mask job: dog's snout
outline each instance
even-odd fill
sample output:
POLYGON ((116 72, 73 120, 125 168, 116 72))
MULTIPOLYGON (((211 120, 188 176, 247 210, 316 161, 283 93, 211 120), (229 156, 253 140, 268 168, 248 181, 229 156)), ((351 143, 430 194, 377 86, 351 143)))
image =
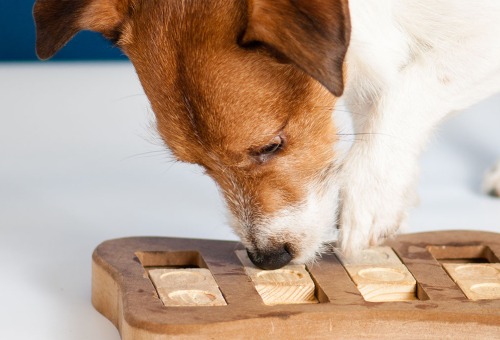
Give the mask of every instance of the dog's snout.
POLYGON ((270 249, 249 251, 247 248, 247 255, 253 263, 258 267, 263 269, 268 270, 278 269, 286 265, 291 261, 293 257, 289 250, 287 245, 281 245, 270 249))

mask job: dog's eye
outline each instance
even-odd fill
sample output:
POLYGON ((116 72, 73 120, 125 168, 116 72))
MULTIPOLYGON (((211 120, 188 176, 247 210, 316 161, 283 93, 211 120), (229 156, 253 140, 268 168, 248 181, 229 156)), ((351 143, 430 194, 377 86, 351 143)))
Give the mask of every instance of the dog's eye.
POLYGON ((270 154, 274 153, 279 150, 282 146, 282 141, 280 137, 278 136, 272 141, 274 142, 262 148, 259 152, 259 154, 270 154))
POLYGON ((274 155, 283 149, 284 145, 284 138, 281 136, 277 136, 273 138, 273 139, 269 144, 259 149, 253 151, 252 154, 258 161, 262 163, 266 161, 272 157, 274 155))

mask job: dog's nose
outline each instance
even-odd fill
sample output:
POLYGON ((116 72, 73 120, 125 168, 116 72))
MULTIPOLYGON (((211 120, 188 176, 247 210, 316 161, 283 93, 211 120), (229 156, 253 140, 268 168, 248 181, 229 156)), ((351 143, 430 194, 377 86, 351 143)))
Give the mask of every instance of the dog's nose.
POLYGON ((290 262, 293 258, 286 245, 284 245, 261 251, 257 250, 252 252, 247 249, 247 254, 250 259, 256 266, 266 270, 271 270, 278 269, 284 266, 290 262))

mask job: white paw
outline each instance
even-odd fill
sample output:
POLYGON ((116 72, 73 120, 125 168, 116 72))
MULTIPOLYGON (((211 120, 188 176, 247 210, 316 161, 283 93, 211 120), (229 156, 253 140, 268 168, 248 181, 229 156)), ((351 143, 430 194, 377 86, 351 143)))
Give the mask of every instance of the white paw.
POLYGON ((500 160, 496 165, 487 172, 484 178, 483 183, 483 191, 488 194, 492 196, 500 197, 500 160))
POLYGON ((382 162, 368 158, 352 157, 345 164, 341 171, 342 179, 342 186, 339 199, 339 251, 347 257, 354 256, 362 249, 378 244, 386 238, 395 235, 406 223, 408 209, 418 202, 416 191, 417 166, 415 161, 408 159, 403 162, 382 162))

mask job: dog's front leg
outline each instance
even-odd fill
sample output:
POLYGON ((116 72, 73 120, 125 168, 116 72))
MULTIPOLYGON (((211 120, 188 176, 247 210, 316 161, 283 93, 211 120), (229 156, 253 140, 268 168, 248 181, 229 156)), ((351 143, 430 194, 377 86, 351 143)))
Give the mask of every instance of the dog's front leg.
MULTIPOLYGON (((355 118, 356 141, 342 164, 338 179, 341 184, 339 220, 339 246, 346 255, 350 255, 362 248, 376 244, 384 238, 397 232, 405 221, 408 209, 417 202, 416 187, 418 172, 418 158, 434 127, 449 110, 443 102, 437 86, 431 82, 427 84, 425 79, 419 79, 418 74, 407 74, 394 82, 392 86, 378 93, 376 99, 368 103, 366 112, 354 112, 355 118)), ((346 95, 347 105, 352 108, 355 100, 359 106, 359 99, 346 95)))

